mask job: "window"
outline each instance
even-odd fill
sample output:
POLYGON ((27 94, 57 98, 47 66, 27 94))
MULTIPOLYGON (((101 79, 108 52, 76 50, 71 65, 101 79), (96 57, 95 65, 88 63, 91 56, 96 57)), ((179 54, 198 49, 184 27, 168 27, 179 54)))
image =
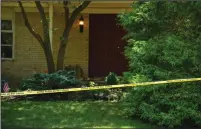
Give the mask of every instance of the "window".
POLYGON ((8 59, 13 58, 13 27, 12 20, 1 20, 1 58, 3 58, 8 59))

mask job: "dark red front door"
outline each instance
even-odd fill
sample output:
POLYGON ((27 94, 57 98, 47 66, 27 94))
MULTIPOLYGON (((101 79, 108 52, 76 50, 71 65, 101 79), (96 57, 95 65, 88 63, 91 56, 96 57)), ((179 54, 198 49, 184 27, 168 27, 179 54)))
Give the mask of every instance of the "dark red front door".
POLYGON ((122 38, 125 34, 125 32, 122 28, 117 26, 117 24, 116 15, 112 14, 91 14, 89 17, 89 76, 92 77, 102 77, 108 75, 109 72, 114 72, 120 75, 125 71, 128 69, 127 66, 127 61, 123 53, 124 52, 124 48, 126 43, 122 38))

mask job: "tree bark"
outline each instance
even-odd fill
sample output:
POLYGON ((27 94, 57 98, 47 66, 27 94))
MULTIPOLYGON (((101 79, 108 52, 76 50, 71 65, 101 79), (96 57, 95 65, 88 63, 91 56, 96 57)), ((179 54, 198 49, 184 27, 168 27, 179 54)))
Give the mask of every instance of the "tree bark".
POLYGON ((21 9, 22 14, 25 24, 25 25, 33 36, 37 39, 41 46, 44 52, 46 59, 48 69, 48 73, 56 72, 55 71, 55 67, 53 59, 53 57, 50 45, 49 28, 47 20, 45 16, 44 10, 39 1, 37 2, 36 3, 38 9, 41 17, 43 26, 44 38, 42 39, 40 35, 36 32, 33 29, 28 19, 27 15, 21 2, 22 1, 18 1, 18 3, 21 9))
POLYGON ((52 53, 51 49, 45 49, 44 51, 46 59, 48 69, 48 73, 52 73, 55 72, 55 66, 52 53))
POLYGON ((68 39, 70 32, 71 29, 73 24, 76 19, 76 18, 80 13, 83 10, 89 5, 91 1, 85 1, 74 10, 70 18, 69 17, 69 12, 68 3, 69 2, 65 1, 62 3, 64 4, 65 16, 65 27, 61 40, 59 49, 57 59, 57 70, 62 70, 64 65, 64 60, 66 49, 66 47, 68 43, 68 39))
POLYGON ((46 58, 48 69, 48 73, 52 73, 55 72, 55 65, 54 63, 52 51, 50 43, 49 29, 49 25, 45 14, 44 9, 41 4, 40 1, 35 1, 35 3, 37 7, 40 14, 40 15, 42 22, 43 30, 44 48, 45 48, 44 50, 46 58))
POLYGON ((43 41, 41 37, 38 33, 34 31, 29 22, 28 19, 27 15, 21 2, 22 1, 18 1, 18 3, 20 7, 22 14, 23 20, 24 18, 25 25, 33 36, 37 39, 43 49, 44 49, 44 45, 43 41))
MULTIPOLYGON (((41 20, 42 20, 43 32, 43 40, 42 38, 39 34, 34 31, 27 17, 27 15, 21 2, 22 1, 18 1, 18 3, 21 9, 23 18, 25 23, 25 25, 33 36, 37 39, 43 49, 46 59, 48 69, 48 73, 51 73, 55 72, 55 66, 53 58, 52 49, 51 49, 49 33, 49 28, 48 21, 45 14, 44 9, 42 6, 40 1, 35 1, 35 3, 40 14, 41 20)), ((83 9, 84 9, 89 5, 91 1, 85 1, 74 10, 70 18, 69 15, 69 9, 68 4, 70 3, 66 0, 63 2, 65 13, 65 27, 63 32, 57 57, 57 70, 63 70, 64 60, 65 53, 67 44, 68 44, 68 40, 69 34, 73 24, 77 17, 83 9)))

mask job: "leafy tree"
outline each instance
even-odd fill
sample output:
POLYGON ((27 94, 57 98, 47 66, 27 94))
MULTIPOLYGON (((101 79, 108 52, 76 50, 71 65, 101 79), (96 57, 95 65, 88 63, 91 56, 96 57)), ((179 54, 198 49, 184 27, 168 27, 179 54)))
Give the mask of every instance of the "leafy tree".
MULTIPOLYGON (((41 5, 41 1, 35 1, 36 6, 39 12, 41 18, 43 29, 43 37, 33 30, 31 25, 27 17, 27 15, 24 9, 23 5, 21 1, 18 1, 19 6, 20 6, 23 18, 26 26, 31 33, 38 41, 43 49, 46 58, 48 70, 49 73, 52 73, 56 71, 55 66, 54 60, 53 59, 53 55, 51 49, 49 33, 48 19, 45 14, 43 6, 41 5)), ((62 70, 63 68, 64 59, 66 47, 68 43, 68 39, 71 28, 76 18, 80 13, 83 10, 89 5, 91 1, 85 1, 75 8, 72 13, 70 17, 70 13, 69 8, 70 1, 65 0, 64 2, 63 0, 63 4, 65 15, 65 25, 63 33, 61 37, 60 46, 58 51, 57 62, 57 70, 62 70)))
MULTIPOLYGON (((200 52, 201 48, 201 2, 191 1, 176 1, 172 2, 158 1, 152 1, 150 2, 134 2, 132 11, 130 12, 119 15, 119 22, 128 33, 125 37, 128 41, 128 44, 125 49, 125 55, 129 60, 130 72, 124 73, 125 82, 139 82, 149 80, 161 80, 191 77, 201 77, 201 56, 200 52)), ((195 83, 190 83, 161 85, 146 87, 139 87, 133 88, 128 92, 123 101, 127 100, 131 105, 126 110, 128 116, 137 116, 152 123, 172 128, 201 128, 201 104, 200 102, 201 92, 200 82, 195 83)))
POLYGON ((125 37, 128 41, 128 44, 125 49, 125 56, 129 59, 130 71, 135 74, 139 74, 144 75, 148 77, 153 80, 166 79, 178 78, 187 77, 193 77, 200 76, 201 70, 201 56, 200 52, 201 48, 201 2, 191 1, 177 1, 173 2, 155 1, 150 2, 134 2, 133 6, 133 10, 130 12, 121 14, 118 16, 119 20, 119 24, 123 26, 128 33, 125 37))

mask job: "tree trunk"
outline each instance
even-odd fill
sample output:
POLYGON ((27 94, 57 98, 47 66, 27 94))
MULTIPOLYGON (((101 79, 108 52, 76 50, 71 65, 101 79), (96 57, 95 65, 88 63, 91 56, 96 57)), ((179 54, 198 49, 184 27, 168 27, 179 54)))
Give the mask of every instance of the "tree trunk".
POLYGON ((45 54, 47 64, 48 72, 49 74, 55 72, 55 67, 53 57, 51 50, 46 49, 48 50, 43 49, 45 54))
POLYGON ((42 21, 43 31, 43 35, 44 39, 43 37, 44 43, 43 41, 44 46, 44 50, 43 48, 46 58, 48 70, 48 73, 52 73, 55 72, 55 69, 53 57, 50 40, 49 31, 49 24, 45 14, 44 8, 42 6, 40 1, 35 1, 36 7, 37 7, 42 21))
POLYGON ((63 70, 64 60, 66 49, 65 51, 67 44, 68 43, 64 44, 61 43, 59 48, 57 62, 57 70, 63 70))
POLYGON ((70 17, 69 19, 69 14, 68 1, 64 1, 63 4, 64 4, 65 18, 65 27, 62 37, 60 44, 60 45, 57 58, 57 70, 63 70, 64 62, 65 53, 67 44, 68 44, 68 39, 70 32, 71 29, 77 17, 80 13, 83 10, 89 5, 91 1, 85 1, 80 5, 73 11, 71 16, 70 17))
POLYGON ((44 35, 44 39, 42 39, 42 38, 38 33, 34 31, 27 17, 27 15, 21 1, 18 1, 18 3, 20 7, 22 12, 22 16, 24 20, 25 24, 25 25, 33 36, 37 39, 41 46, 45 55, 48 69, 48 73, 52 73, 55 72, 55 69, 53 57, 51 49, 50 44, 49 29, 47 20, 45 14, 44 9, 41 5, 40 1, 35 1, 37 7, 39 11, 42 21, 44 35))
MULTIPOLYGON (((42 21, 43 31, 43 40, 42 38, 39 34, 34 31, 28 20, 27 15, 25 11, 21 1, 18 1, 19 6, 20 6, 25 23, 26 26, 32 34, 39 42, 44 51, 47 63, 48 71, 48 73, 52 73, 55 72, 55 66, 53 58, 53 56, 50 45, 49 28, 48 20, 47 20, 44 9, 42 6, 40 1, 35 1, 36 7, 37 7, 42 21)), ((68 4, 70 3, 66 0, 64 1, 63 1, 65 13, 65 27, 60 44, 60 47, 58 52, 57 63, 57 70, 63 70, 64 60, 65 52, 68 41, 70 30, 76 18, 82 10, 86 8, 89 5, 90 1, 85 1, 74 10, 70 18, 69 17, 69 9, 68 4)))

